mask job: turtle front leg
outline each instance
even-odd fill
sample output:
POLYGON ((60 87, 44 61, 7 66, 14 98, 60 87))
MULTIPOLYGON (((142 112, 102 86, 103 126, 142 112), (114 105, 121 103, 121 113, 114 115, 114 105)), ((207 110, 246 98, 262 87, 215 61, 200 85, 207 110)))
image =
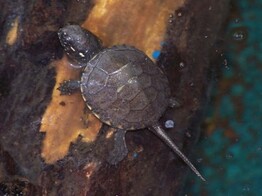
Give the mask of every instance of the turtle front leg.
POLYGON ((60 91, 60 95, 70 95, 74 93, 80 89, 80 81, 78 80, 66 80, 64 81, 63 81, 57 89, 58 90, 60 91))
POLYGON ((112 164, 110 165, 115 165, 119 163, 121 161, 127 156, 128 152, 128 151, 125 139, 126 130, 120 129, 116 129, 114 136, 114 148, 110 153, 107 159, 108 163, 112 164))

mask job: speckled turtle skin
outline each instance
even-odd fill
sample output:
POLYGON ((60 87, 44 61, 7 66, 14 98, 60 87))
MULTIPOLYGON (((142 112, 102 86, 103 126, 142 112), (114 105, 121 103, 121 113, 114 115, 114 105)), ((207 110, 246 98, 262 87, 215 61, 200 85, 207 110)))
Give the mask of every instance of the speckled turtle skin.
POLYGON ((64 28, 63 31, 59 31, 58 34, 60 40, 64 40, 60 42, 62 46, 73 66, 73 67, 77 67, 80 68, 86 66, 86 62, 87 62, 95 55, 100 51, 102 47, 102 43, 100 39, 92 33, 80 28, 80 26, 76 25, 69 25, 68 28, 64 28))
POLYGON ((88 62, 83 72, 81 79, 80 88, 84 99, 87 105, 93 112, 97 116, 105 123, 116 128, 131 130, 148 127, 156 123, 163 114, 168 106, 169 102, 170 91, 167 77, 163 73, 143 52, 133 47, 121 45, 122 46, 115 46, 111 48, 107 48, 103 50, 88 62))

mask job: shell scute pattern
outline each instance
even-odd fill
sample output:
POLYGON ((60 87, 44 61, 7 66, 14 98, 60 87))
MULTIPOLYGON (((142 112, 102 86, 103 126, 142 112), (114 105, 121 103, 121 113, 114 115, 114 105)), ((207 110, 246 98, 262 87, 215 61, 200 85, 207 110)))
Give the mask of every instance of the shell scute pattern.
POLYGON ((141 90, 139 84, 139 83, 136 79, 132 78, 134 79, 129 79, 127 83, 128 84, 124 84, 126 85, 120 87, 119 89, 118 87, 118 97, 121 99, 130 101, 130 100, 134 99, 141 90))
POLYGON ((141 110, 146 109, 144 108, 150 104, 147 96, 142 90, 135 98, 130 101, 130 105, 134 106, 132 108, 132 110, 141 110))
POLYGON ((156 75, 163 72, 162 71, 159 67, 155 67, 153 70, 151 66, 148 66, 148 62, 151 61, 148 57, 146 57, 144 63, 143 61, 144 72, 150 75, 156 75))
POLYGON ((157 94, 157 96, 154 102, 152 102, 152 108, 158 108, 159 112, 164 112, 166 110, 166 103, 165 103, 161 100, 165 99, 165 96, 162 94, 157 94), (165 108, 163 108, 164 106, 165 108))
POLYGON ((159 91, 163 91, 163 89, 167 91, 168 94, 170 94, 169 90, 170 89, 165 86, 168 85, 168 82, 166 78, 157 77, 155 74, 154 77, 155 76, 153 81, 152 79, 152 85, 155 89, 159 91))
POLYGON ((117 88, 119 88, 125 85, 125 83, 126 85, 129 79, 130 79, 128 64, 125 65, 116 71, 113 72, 109 74, 109 77, 107 85, 110 86, 116 86, 117 84, 117 88))
POLYGON ((142 88, 147 88, 151 86, 152 85, 151 80, 151 79, 150 75, 149 75, 145 73, 141 75, 138 77, 139 82, 140 80, 140 86, 141 84, 142 88))
POLYGON ((123 55, 119 54, 118 55, 114 54, 114 51, 110 51, 109 49, 105 49, 100 53, 99 53, 93 61, 95 62, 90 62, 90 64, 92 64, 96 63, 99 68, 103 70, 109 74, 114 74, 114 72, 118 72, 118 70, 122 68, 124 66, 124 62, 128 62, 127 58, 123 55))
POLYGON ((151 125, 159 119, 166 108, 168 104, 168 100, 169 94, 165 92, 169 88, 168 83, 156 84, 158 82, 163 82, 161 78, 167 81, 166 77, 150 59, 144 60, 147 58, 145 54, 135 48, 123 46, 119 46, 105 49, 88 62, 88 67, 93 67, 92 71, 87 70, 88 73, 84 73, 82 77, 82 83, 87 84, 81 88, 83 96, 92 109, 93 112, 103 121, 117 128, 134 129, 140 129, 151 125), (162 96, 157 96, 158 94, 162 94, 162 96), (161 110, 159 105, 163 106, 161 110))
POLYGON ((127 114, 126 119, 129 123, 134 123, 141 122, 145 119, 143 119, 143 115, 144 111, 140 110, 132 110, 127 114))
POLYGON ((131 71, 134 76, 138 76, 142 74, 143 73, 143 69, 142 68, 141 63, 137 65, 138 64, 132 63, 130 66, 130 73, 131 71))
POLYGON ((109 106, 109 110, 111 110, 115 113, 112 115, 116 115, 118 119, 122 119, 126 117, 125 116, 130 112, 130 107, 128 106, 130 106, 127 101, 119 99, 117 99, 114 103, 109 106))
POLYGON ((91 94, 95 94, 102 90, 106 85, 108 77, 108 74, 106 73, 102 70, 95 67, 92 72, 91 72, 89 76, 88 85, 89 93, 91 94))
POLYGON ((118 98, 117 96, 117 92, 115 88, 113 87, 107 87, 107 88, 106 92, 105 90, 102 90, 96 95, 100 98, 97 101, 98 104, 100 104, 100 108, 102 109, 105 108, 109 108, 109 106, 113 104, 117 99, 118 98))
POLYGON ((148 119, 146 119, 145 123, 147 127, 153 120, 154 121, 158 120, 160 117, 156 115, 155 116, 156 110, 157 109, 151 106, 153 105, 150 105, 146 107, 144 111, 144 112, 148 113, 146 114, 152 117, 148 119))
MULTIPOLYGON (((150 88, 146 88, 144 91, 144 95, 145 93, 146 97, 150 98, 149 102, 152 103, 156 101, 157 96, 158 92, 152 87, 148 87, 150 88)), ((157 107, 156 109, 158 109, 157 107)))

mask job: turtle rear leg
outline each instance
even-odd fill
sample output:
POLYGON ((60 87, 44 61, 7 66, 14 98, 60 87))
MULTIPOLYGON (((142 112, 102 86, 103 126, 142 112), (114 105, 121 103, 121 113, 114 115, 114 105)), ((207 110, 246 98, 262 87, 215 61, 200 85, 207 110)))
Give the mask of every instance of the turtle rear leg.
POLYGON ((128 151, 125 139, 126 130, 121 129, 117 129, 115 132, 114 137, 114 148, 110 153, 107 159, 107 162, 111 164, 111 165, 115 165, 119 163, 121 161, 127 156, 128 152, 128 151))
POLYGON ((58 90, 60 91, 60 95, 70 95, 74 93, 79 90, 80 90, 80 81, 78 80, 67 80, 63 81, 57 89, 58 90))

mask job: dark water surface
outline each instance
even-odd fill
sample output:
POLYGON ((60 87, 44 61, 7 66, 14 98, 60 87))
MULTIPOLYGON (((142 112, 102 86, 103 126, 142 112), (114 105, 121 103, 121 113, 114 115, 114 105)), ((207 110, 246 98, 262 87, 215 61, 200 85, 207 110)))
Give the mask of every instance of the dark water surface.
POLYGON ((233 1, 233 3, 226 34, 226 50, 222 67, 222 75, 218 77, 218 82, 214 88, 209 109, 200 143, 195 153, 197 154, 199 163, 202 167, 202 172, 208 181, 208 184, 204 184, 190 173, 189 182, 186 188, 185 195, 210 195, 214 196, 223 195, 262 195, 262 89, 262 0, 257 0, 249 1, 245 0, 233 1))

